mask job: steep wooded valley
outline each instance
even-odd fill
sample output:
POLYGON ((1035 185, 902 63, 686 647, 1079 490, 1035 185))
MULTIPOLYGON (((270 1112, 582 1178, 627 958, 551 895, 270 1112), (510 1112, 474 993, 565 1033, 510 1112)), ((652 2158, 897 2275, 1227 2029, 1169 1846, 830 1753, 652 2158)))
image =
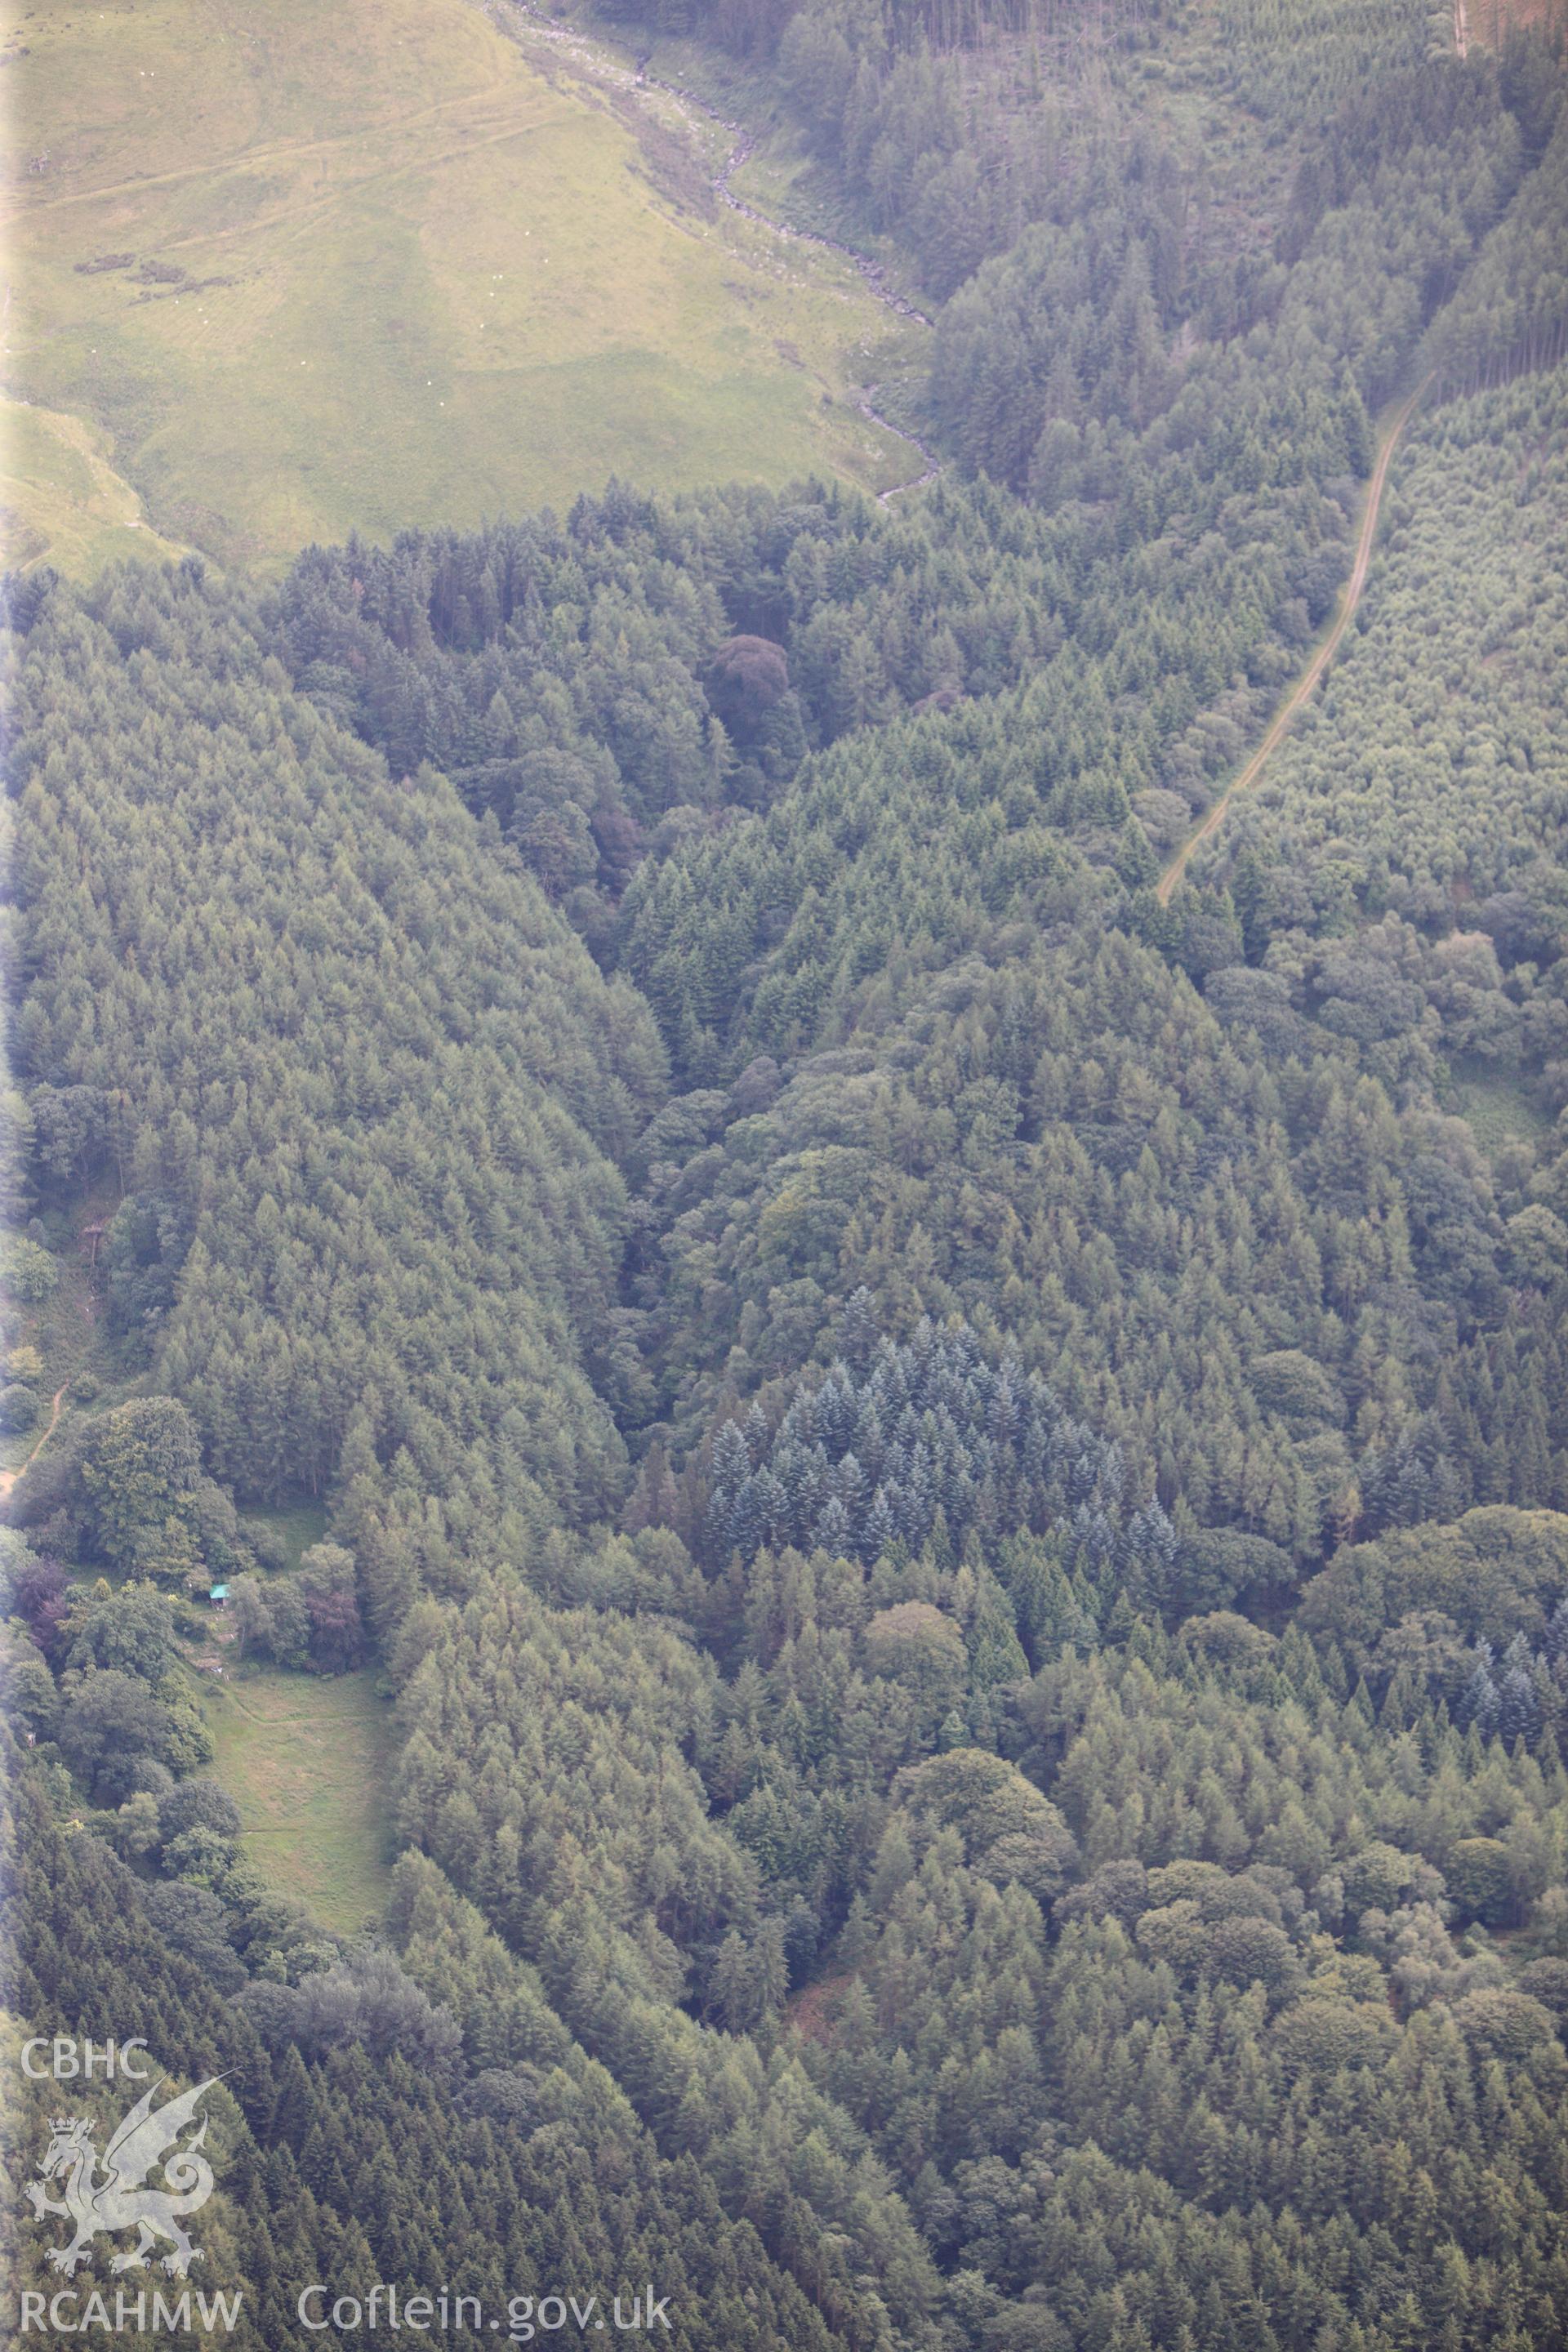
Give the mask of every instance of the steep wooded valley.
MULTIPOLYGON (((933 454, 933 478, 882 498, 840 473, 650 488, 634 465, 558 505, 346 533, 269 571, 211 554, 7 575, 10 1080, 5 1546, 9 2030, 147 2042, 162 2073, 210 2092, 202 2284, 242 2291, 237 2347, 300 2344, 300 2293, 668 2297, 673 2341, 717 2352, 1545 2352, 1568 2338, 1568 121, 1561 23, 1402 0, 616 0, 574 28, 754 126, 735 193, 850 255, 932 322, 877 411, 933 454), (382 1741, 362 1925, 336 1926, 279 1874, 232 1746, 251 1676, 300 1692, 353 1683, 382 1741), (1254 777, 1247 762, 1338 617, 1344 634, 1254 777)), ((18 2203, 66 2094, 17 2074, 8 2146, 18 2203)), ((45 2233, 19 2221, 17 2289, 55 2291, 45 2233)), ((125 2100, 89 2082, 73 2098, 107 2128, 125 2100)))

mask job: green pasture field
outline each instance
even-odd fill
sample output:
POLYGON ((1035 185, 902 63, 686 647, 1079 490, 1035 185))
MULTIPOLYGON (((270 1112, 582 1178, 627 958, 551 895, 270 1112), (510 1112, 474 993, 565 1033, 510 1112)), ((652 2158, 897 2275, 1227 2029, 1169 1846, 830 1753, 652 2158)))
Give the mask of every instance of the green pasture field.
POLYGON ((857 412, 853 392, 889 322, 847 263, 742 221, 710 198, 706 134, 530 34, 502 0, 489 13, 471 0, 41 0, 9 16, 4 89, 15 132, 6 198, 11 297, 6 329, 12 412, 4 496, 17 555, 81 573, 124 544, 164 553, 154 534, 230 562, 274 566, 305 542, 565 503, 616 474, 650 488, 828 471, 878 488, 909 477, 910 452, 857 412))
POLYGON ((380 1915, 387 1895, 389 1828, 384 1790, 392 1746, 388 1707, 375 1695, 371 1672, 330 1677, 274 1670, 242 1668, 228 1680, 205 1682, 203 1695, 216 1750, 212 1769, 241 1810, 244 1849, 274 1887, 300 1899, 323 1927, 353 1933, 380 1915))

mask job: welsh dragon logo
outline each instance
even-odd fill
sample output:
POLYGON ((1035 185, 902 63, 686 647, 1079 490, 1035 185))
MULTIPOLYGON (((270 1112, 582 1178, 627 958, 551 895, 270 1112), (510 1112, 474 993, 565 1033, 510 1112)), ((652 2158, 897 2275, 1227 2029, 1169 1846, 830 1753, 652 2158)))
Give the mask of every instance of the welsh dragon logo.
POLYGON ((88 2117, 52 2117, 50 2143, 37 2168, 45 2181, 64 2178, 63 2199, 50 2199, 37 2181, 25 2191, 37 2217, 59 2215, 74 2222, 76 2235, 69 2244, 48 2249, 47 2263, 68 2277, 88 2257, 96 2236, 137 2229, 137 2245, 110 2259, 114 2273, 146 2265, 149 2253, 160 2238, 172 2241, 173 2251, 161 2258, 163 2270, 178 2277, 205 2258, 181 2227, 181 2219, 204 2206, 214 2188, 214 2171, 200 2151, 208 2129, 205 2111, 198 2130, 184 2147, 175 2146, 179 2135, 195 2116, 200 2101, 221 2077, 214 2077, 152 2110, 162 2083, 153 2084, 120 2122, 100 2162, 88 2117), (164 2189, 145 2186, 146 2176, 161 2158, 164 2189))

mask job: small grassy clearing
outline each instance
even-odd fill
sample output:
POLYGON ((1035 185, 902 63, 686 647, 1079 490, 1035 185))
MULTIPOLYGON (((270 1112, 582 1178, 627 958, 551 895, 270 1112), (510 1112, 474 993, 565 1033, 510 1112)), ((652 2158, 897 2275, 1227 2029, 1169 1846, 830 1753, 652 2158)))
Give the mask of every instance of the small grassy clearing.
POLYGON ((1515 1077, 1477 1061, 1462 1060, 1455 1064, 1452 1074, 1452 1108, 1470 1127, 1481 1150, 1492 1158, 1515 1142, 1538 1143, 1549 1133, 1551 1124, 1515 1077))
POLYGON ((244 1521, 266 1528, 282 1547, 286 1556, 279 1564, 280 1570, 298 1570, 304 1550, 328 1540, 329 1530, 326 1507, 318 1500, 300 1498, 279 1506, 262 1507, 247 1507, 243 1513, 244 1521))
POLYGON ((301 1900, 321 1925, 339 1932, 354 1933, 377 1916, 384 1905, 389 1879, 386 1784, 392 1752, 392 1730, 387 1705, 376 1696, 371 1671, 330 1678, 268 1669, 241 1668, 230 1680, 204 1682, 203 1696, 215 1744, 214 1773, 240 1808, 245 1849, 273 1886, 301 1900))

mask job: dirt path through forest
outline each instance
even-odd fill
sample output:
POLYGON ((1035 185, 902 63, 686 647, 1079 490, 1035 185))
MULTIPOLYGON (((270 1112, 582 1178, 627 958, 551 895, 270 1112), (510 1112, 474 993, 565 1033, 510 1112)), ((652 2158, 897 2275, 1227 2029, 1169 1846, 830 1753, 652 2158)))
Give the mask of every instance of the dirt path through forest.
POLYGON ((1260 744, 1237 777, 1206 813, 1202 823, 1175 853, 1158 884, 1156 895, 1160 903, 1167 906, 1194 851, 1217 831, 1232 801, 1253 786, 1293 720, 1321 682, 1340 645, 1358 604, 1368 574, 1384 493, 1394 449, 1426 388, 1426 381, 1403 403, 1384 430, 1364 499, 1363 517, 1352 569, 1342 594, 1335 620, 1271 722, 1260 744))
POLYGON ((36 1459, 54 1432, 59 1419, 64 1397, 67 1392, 68 1382, 55 1391, 49 1422, 20 1469, 0 1471, 0 1498, 7 1498, 16 1484, 36 1459))

